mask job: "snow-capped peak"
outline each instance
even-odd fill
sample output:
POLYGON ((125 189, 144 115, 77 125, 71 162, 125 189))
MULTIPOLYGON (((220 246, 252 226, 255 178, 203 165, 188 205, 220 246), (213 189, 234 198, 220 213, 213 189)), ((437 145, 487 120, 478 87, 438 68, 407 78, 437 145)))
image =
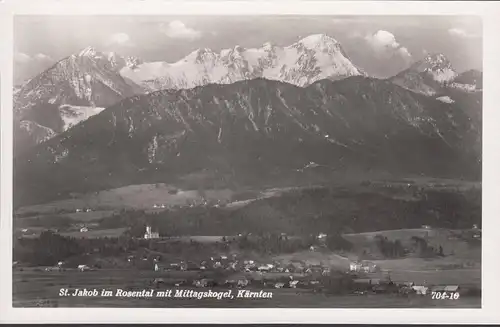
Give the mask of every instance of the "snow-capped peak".
POLYGON ((81 50, 78 54, 78 56, 83 57, 92 57, 96 55, 97 53, 97 52, 94 47, 90 46, 87 47, 81 50))
POLYGON ((452 69, 451 63, 445 55, 441 54, 429 54, 421 60, 417 62, 413 65, 413 68, 419 71, 434 71, 440 69, 452 69))
POLYGON ((455 78, 457 75, 456 71, 453 68, 448 58, 442 54, 438 53, 432 53, 434 54, 429 54, 421 60, 412 65, 411 69, 420 72, 424 72, 429 74, 438 82, 448 82, 455 78))
POLYGON ((297 44, 303 45, 305 47, 309 49, 319 49, 331 46, 335 46, 339 43, 334 39, 324 34, 315 34, 303 38, 296 43, 297 44))
POLYGON ((189 88, 210 83, 224 84, 231 83, 244 79, 263 78, 291 83, 300 86, 308 85, 320 79, 336 79, 365 74, 353 64, 335 39, 323 34, 316 34, 304 38, 293 44, 283 47, 267 42, 258 48, 247 48, 237 45, 220 51, 216 53, 209 49, 199 49, 192 52, 185 57, 173 63, 163 62, 156 62, 144 63, 135 68, 126 67, 119 71, 124 76, 141 85, 151 90, 189 88))
POLYGON ((204 60, 213 59, 216 55, 211 49, 207 48, 201 48, 192 52, 178 62, 178 63, 185 62, 191 62, 198 63, 204 60))
POLYGON ((269 42, 265 42, 262 46, 262 49, 266 51, 270 51, 276 46, 273 43, 269 42))
POLYGON ((133 69, 137 68, 137 66, 143 63, 142 60, 136 57, 130 56, 128 56, 125 60, 125 66, 130 68, 133 69))

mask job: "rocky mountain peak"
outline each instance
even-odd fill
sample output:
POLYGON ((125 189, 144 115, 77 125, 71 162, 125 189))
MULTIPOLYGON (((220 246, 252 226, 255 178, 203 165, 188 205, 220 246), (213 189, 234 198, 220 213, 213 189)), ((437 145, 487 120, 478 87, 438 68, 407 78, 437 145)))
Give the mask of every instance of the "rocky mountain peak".
POLYGON ((303 38, 296 43, 303 45, 307 48, 312 49, 324 48, 325 47, 334 46, 338 44, 338 41, 331 37, 327 35, 323 34, 314 34, 303 38))
POLYGON ((79 57, 93 57, 97 55, 98 53, 94 47, 90 46, 87 47, 81 50, 78 54, 79 57))
POLYGON ((273 43, 269 42, 265 42, 262 46, 262 49, 266 51, 271 51, 276 47, 273 43))
MULTIPOLYGON (((421 60, 412 65, 411 69, 415 70, 419 72, 439 72, 448 71, 456 74, 449 59, 445 55, 438 53, 433 53, 426 56, 421 60)), ((450 75, 448 79, 453 78, 450 75)))

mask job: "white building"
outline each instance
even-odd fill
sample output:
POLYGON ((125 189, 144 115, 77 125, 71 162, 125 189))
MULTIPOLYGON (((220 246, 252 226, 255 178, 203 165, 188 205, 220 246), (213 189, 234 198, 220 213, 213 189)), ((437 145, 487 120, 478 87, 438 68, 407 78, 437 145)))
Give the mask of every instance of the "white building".
POLYGON ((86 227, 82 227, 80 230, 80 232, 88 232, 88 228, 86 227))
POLYGON ((326 239, 327 235, 328 234, 323 233, 321 233, 318 235, 318 239, 323 240, 321 239, 326 239))
POLYGON ((146 233, 144 234, 144 238, 147 239, 154 239, 159 238, 159 233, 157 232, 153 232, 151 226, 147 225, 149 226, 146 226, 146 233))

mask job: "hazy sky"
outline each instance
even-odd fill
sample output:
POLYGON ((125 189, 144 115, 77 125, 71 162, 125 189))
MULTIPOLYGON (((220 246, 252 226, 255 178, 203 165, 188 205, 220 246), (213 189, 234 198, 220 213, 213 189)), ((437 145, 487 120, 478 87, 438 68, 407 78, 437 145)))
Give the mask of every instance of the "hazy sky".
POLYGON ((429 53, 442 53, 450 59, 456 70, 482 69, 482 28, 480 18, 468 16, 218 16, 17 16, 14 22, 14 75, 17 83, 42 71, 57 61, 88 46, 92 46, 101 51, 114 51, 120 54, 136 56, 146 61, 176 61, 198 48, 206 47, 216 51, 238 45, 245 47, 258 47, 267 41, 283 46, 288 45, 307 35, 321 33, 329 35, 339 41, 352 61, 374 77, 390 77, 429 53))

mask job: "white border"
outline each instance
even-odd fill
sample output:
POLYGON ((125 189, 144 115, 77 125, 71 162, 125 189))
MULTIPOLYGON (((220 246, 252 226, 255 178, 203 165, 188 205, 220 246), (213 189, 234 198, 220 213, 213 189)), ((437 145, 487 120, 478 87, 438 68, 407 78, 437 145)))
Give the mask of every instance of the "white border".
POLYGON ((1 111, 1 177, 0 290, 0 322, 49 323, 77 322, 81 323, 134 322, 180 323, 184 322, 199 323, 457 323, 500 323, 500 284, 497 277, 500 273, 500 238, 498 234, 500 230, 500 201, 495 191, 500 183, 498 170, 500 166, 500 111, 497 98, 500 94, 500 44, 499 40, 500 24, 500 2, 460 2, 444 1, 440 2, 420 1, 411 2, 379 1, 301 1, 233 1, 223 2, 136 0, 70 0, 60 1, 38 0, 0 0, 0 37, 1 111), (28 309, 12 308, 11 262, 12 256, 11 210, 12 188, 12 48, 12 14, 91 15, 236 15, 272 15, 283 14, 316 15, 477 15, 483 18, 484 47, 483 166, 483 261, 482 278, 483 292, 482 309, 247 309, 148 309, 144 308, 102 309, 62 309, 28 309))

